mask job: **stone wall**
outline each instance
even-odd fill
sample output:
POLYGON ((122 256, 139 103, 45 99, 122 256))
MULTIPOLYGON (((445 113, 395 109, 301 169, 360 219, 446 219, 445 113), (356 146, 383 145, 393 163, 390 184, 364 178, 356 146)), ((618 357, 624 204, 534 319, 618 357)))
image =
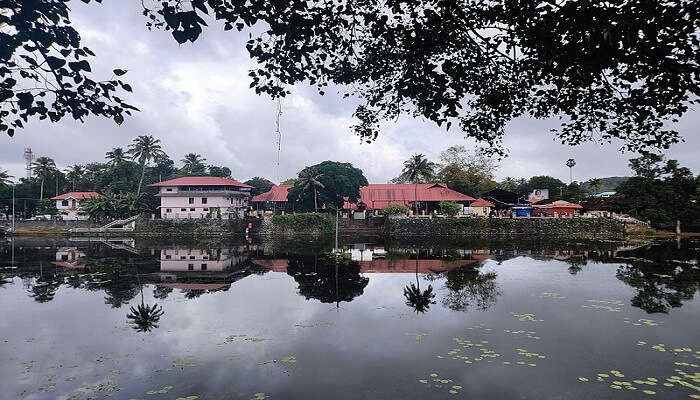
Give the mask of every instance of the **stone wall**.
POLYGON ((219 235, 245 235, 248 224, 252 224, 253 228, 250 233, 259 230, 261 224, 260 219, 182 219, 139 219, 136 223, 135 230, 131 233, 135 235, 154 236, 196 236, 219 235))
POLYGON ((396 220, 386 220, 385 235, 390 238, 426 236, 478 236, 482 237, 513 236, 564 237, 568 238, 595 239, 605 240, 610 239, 622 239, 624 235, 624 224, 613 220, 601 218, 594 219, 582 218, 518 218, 514 219, 504 218, 451 218, 411 219, 407 218, 396 220))
MULTIPOLYGON (((74 228, 84 228, 101 226, 91 221, 65 221, 61 220, 51 221, 38 221, 16 220, 15 223, 15 230, 16 234, 25 234, 29 235, 36 234, 57 234, 68 233, 69 229, 74 228)), ((12 221, 0 221, 0 231, 7 231, 9 232, 12 226, 12 221)))

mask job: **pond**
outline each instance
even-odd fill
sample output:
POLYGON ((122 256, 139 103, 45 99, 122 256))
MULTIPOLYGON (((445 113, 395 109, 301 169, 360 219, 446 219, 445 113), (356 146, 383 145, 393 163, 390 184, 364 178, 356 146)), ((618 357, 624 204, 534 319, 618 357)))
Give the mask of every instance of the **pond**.
POLYGON ((700 398, 700 270, 698 264, 700 241, 661 241, 640 245, 610 243, 472 242, 416 246, 408 243, 344 243, 339 261, 331 255, 329 246, 311 242, 259 243, 254 241, 160 242, 129 239, 17 239, 0 243, 0 399, 378 399, 503 399, 700 398))

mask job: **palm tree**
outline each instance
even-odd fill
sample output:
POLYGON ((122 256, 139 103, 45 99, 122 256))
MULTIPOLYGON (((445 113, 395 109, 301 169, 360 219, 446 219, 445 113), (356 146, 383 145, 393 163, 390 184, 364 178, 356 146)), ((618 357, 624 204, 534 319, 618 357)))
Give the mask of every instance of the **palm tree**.
POLYGON ((418 251, 416 254, 416 286, 412 283, 404 288, 404 296, 406 299, 406 305, 413 308, 417 313, 423 313, 427 311, 431 304, 435 304, 432 285, 429 285, 427 289, 423 293, 420 289, 420 286, 418 272, 418 266, 419 262, 418 257, 418 251))
POLYGON ((184 163, 182 170, 189 174, 194 175, 200 175, 206 173, 206 165, 203 163, 207 160, 199 154, 193 153, 189 153, 184 155, 184 158, 180 161, 184 163))
POLYGON ((324 175, 311 170, 303 170, 299 175, 298 181, 302 186, 302 191, 300 194, 300 196, 308 190, 313 189, 314 195, 314 209, 316 213, 318 209, 317 200, 317 188, 323 188, 325 187, 321 181, 320 183, 320 178, 324 175))
POLYGON ((408 160, 404 162, 404 167, 402 173, 403 179, 413 182, 415 186, 414 191, 414 202, 415 214, 418 215, 417 187, 420 181, 431 180, 435 175, 434 171, 436 164, 430 161, 422 154, 414 154, 408 160))
POLYGON ((573 181, 573 171, 572 173, 573 168, 576 164, 575 160, 572 158, 571 158, 566 161, 566 166, 569 167, 570 171, 570 185, 573 181))
POLYGON ((82 180, 85 174, 85 170, 83 166, 77 164, 72 166, 65 170, 66 177, 71 183, 72 187, 72 191, 76 191, 76 183, 82 180))
POLYGON ((164 313, 161 306, 155 304, 151 306, 144 304, 143 291, 138 272, 137 270, 137 277, 139 284, 141 295, 141 304, 135 308, 131 306, 127 317, 133 325, 134 329, 139 332, 149 332, 153 329, 157 329, 160 318, 164 313))
POLYGON ((13 182, 9 178, 13 178, 13 176, 9 175, 7 171, 5 170, 0 170, 0 187, 4 187, 9 185, 9 184, 13 182))
POLYGON ((111 166, 115 166, 125 161, 128 155, 126 153, 121 147, 117 147, 106 153, 106 158, 109 160, 107 164, 111 166))
POLYGON ((32 164, 33 170, 36 175, 40 180, 41 184, 40 189, 40 200, 43 200, 44 184, 47 178, 56 171, 56 165, 53 159, 43 156, 36 159, 36 161, 32 164))
POLYGON ((156 161, 161 158, 165 157, 165 153, 162 149, 159 140, 150 135, 141 135, 134 139, 132 144, 130 144, 128 153, 133 160, 138 160, 142 167, 142 171, 137 191, 137 197, 140 193, 143 182, 147 165, 151 161, 156 161))

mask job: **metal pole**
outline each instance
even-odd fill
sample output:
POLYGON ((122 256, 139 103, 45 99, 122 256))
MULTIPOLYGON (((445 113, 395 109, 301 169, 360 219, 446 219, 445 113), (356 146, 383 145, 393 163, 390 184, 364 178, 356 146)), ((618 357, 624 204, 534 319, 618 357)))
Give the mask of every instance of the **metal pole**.
POLYGON ((12 205, 12 232, 14 235, 15 229, 15 184, 13 184, 13 189, 12 196, 13 194, 12 205))
POLYGON ((335 236, 335 244, 336 254, 338 251, 338 226, 339 228, 338 221, 338 209, 336 209, 336 218, 335 229, 336 227, 335 236))

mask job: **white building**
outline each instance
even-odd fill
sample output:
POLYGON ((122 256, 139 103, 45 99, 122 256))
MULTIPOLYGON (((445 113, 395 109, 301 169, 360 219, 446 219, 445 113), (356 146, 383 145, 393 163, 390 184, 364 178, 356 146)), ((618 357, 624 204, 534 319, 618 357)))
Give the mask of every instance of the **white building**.
POLYGON ((69 192, 52 198, 50 199, 56 201, 56 207, 63 220, 85 220, 89 219, 89 215, 83 211, 80 205, 81 202, 86 199, 100 197, 100 194, 96 192, 69 192))
POLYGON ((225 219, 243 217, 245 210, 247 209, 252 187, 237 181, 226 178, 206 176, 192 176, 177 178, 149 185, 150 186, 159 188, 159 193, 155 195, 161 198, 160 212, 163 219, 179 219, 220 218, 225 219))

